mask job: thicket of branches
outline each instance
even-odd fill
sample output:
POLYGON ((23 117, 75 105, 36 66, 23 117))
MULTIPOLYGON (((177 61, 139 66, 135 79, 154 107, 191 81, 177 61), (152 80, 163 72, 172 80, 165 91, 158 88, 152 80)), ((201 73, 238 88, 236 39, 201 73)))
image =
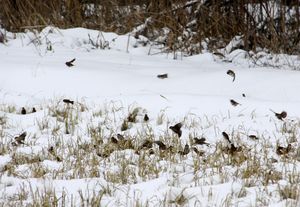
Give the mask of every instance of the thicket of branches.
POLYGON ((190 55, 201 52, 204 43, 212 51, 223 48, 236 36, 241 36, 243 43, 238 46, 247 51, 258 51, 263 48, 276 53, 300 54, 300 0, 294 0, 189 0, 74 0, 54 0, 50 1, 38 0, 0 0, 2 8, 0 12, 0 20, 3 28, 15 32, 30 28, 41 29, 48 25, 54 25, 61 28, 82 27, 115 32, 122 34, 134 31, 136 36, 143 35, 154 41, 164 44, 166 49, 173 51, 180 50, 190 55))

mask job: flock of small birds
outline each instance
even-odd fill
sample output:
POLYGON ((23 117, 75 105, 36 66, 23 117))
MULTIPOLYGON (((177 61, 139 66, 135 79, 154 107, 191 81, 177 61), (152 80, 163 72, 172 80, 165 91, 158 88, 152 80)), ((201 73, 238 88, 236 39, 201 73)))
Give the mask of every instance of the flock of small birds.
MULTIPOLYGON (((21 109, 21 113, 22 115, 26 115, 28 113, 26 109, 24 108, 26 107, 22 107, 21 109)), ((36 111, 35 107, 33 107, 31 111, 31 113, 35 113, 36 111)))
MULTIPOLYGON (((163 142, 159 140, 153 141, 149 140, 145 140, 136 150, 139 155, 139 150, 145 149, 150 149, 149 153, 153 154, 154 152, 152 148, 155 143, 161 151, 165 151, 174 152, 174 146, 167 146, 163 142)), ((109 142, 117 146, 117 149, 134 149, 133 143, 131 139, 126 139, 122 134, 117 134, 117 137, 111 137, 109 142)), ((232 141, 229 136, 226 132, 222 132, 222 135, 228 144, 228 148, 226 150, 228 153, 233 154, 242 150, 242 148, 236 146, 232 141)), ((190 148, 189 144, 185 144, 184 149, 177 152, 181 155, 185 155, 189 154, 193 150, 197 154, 201 156, 205 153, 199 150, 195 147, 190 148)), ((182 129, 183 124, 180 122, 168 128, 180 138, 182 135, 182 129)), ((13 145, 16 146, 23 144, 27 135, 27 132, 24 132, 14 138, 13 145)), ((289 153, 291 149, 291 143, 287 147, 277 146, 276 153, 279 155, 285 155, 289 153)), ((206 142, 206 140, 204 137, 200 138, 195 137, 193 140, 193 145, 203 145, 210 146, 210 144, 206 142)), ((279 113, 274 111, 270 109, 270 111, 274 113, 276 118, 282 121, 287 117, 287 112, 283 111, 279 113)), ((134 110, 127 118, 127 122, 135 122, 138 111, 134 110)), ((55 153, 53 147, 50 147, 48 150, 50 154, 56 157, 56 160, 61 161, 61 159, 55 153)), ((227 75, 231 76, 234 83, 236 77, 236 73, 232 70, 228 70, 227 75)), ((97 153, 98 156, 103 157, 107 157, 114 150, 108 150, 108 152, 102 153, 97 153)), ((68 105, 73 105, 74 101, 67 99, 62 99, 63 102, 68 105)), ((75 66, 74 65, 75 58, 65 63, 69 67, 75 66)), ((234 100, 230 98, 230 102, 234 107, 242 104, 234 100)), ((168 78, 168 73, 157 75, 158 78, 163 79, 168 78)), ((143 122, 148 122, 150 117, 146 114, 144 114, 143 122)), ((255 135, 247 135, 251 139, 256 140, 260 139, 255 135)), ((26 107, 22 107, 21 112, 22 115, 28 114, 25 108, 26 107)), ((30 113, 35 113, 36 109, 33 107, 30 113)), ((247 95, 242 94, 243 98, 247 95)))
MULTIPOLYGON (((222 134, 225 140, 227 140, 227 141, 229 145, 229 149, 230 153, 236 152, 241 150, 241 148, 234 145, 229 138, 229 136, 226 132, 222 132, 222 134)), ((285 155, 289 153, 291 149, 291 144, 287 144, 289 145, 287 147, 277 146, 276 153, 279 155, 285 155)), ((282 121, 287 117, 287 112, 285 111, 279 112, 281 113, 276 112, 271 109, 269 110, 274 113, 276 118, 282 121)), ((228 70, 227 73, 227 75, 231 76, 233 78, 232 81, 233 82, 235 81, 236 77, 236 75, 234 71, 232 70, 228 70)), ((236 106, 241 105, 241 104, 232 99, 230 99, 230 101, 231 105, 236 106)), ((255 135, 248 135, 249 138, 254 140, 258 140, 258 137, 255 135)), ((243 93, 242 96, 245 97, 247 96, 243 93)))

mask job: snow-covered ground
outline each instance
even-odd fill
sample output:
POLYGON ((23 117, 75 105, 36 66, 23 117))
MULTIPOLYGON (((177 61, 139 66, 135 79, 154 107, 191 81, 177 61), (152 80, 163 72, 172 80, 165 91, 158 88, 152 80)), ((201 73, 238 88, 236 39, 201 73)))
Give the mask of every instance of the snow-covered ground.
POLYGON ((236 51, 231 54, 239 59, 231 63, 224 63, 210 53, 186 57, 173 58, 173 54, 160 53, 158 47, 150 44, 145 38, 136 39, 131 37, 78 28, 63 30, 48 27, 40 33, 7 34, 8 41, 0 47, 0 204, 22 206, 33 202, 51 206, 100 206, 286 206, 300 206, 300 148, 299 139, 300 95, 300 72, 259 67, 254 67, 236 51), (168 128, 179 122, 183 124, 181 137, 168 128), (280 121, 271 110, 280 113, 285 110, 288 116, 280 121), (222 132, 226 132, 237 150, 232 150, 230 143, 223 137, 222 132), (23 144, 14 139, 24 132, 27 133, 23 144), (172 149, 162 149, 154 142, 159 140, 172 149), (206 139, 207 144, 196 144, 194 137, 206 139), (236 73, 235 82, 227 73, 228 69, 236 73), (64 63, 76 57, 73 68, 64 63), (161 80, 157 75, 166 73, 169 77, 161 80), (234 107, 230 102, 231 98, 240 104, 234 107), (65 103, 62 99, 71 99, 75 104, 65 103), (23 106, 28 113, 20 114, 23 106), (183 151, 187 143, 190 151, 183 151), (146 113, 149 117, 149 121, 144 120, 146 113), (117 142, 112 141, 111 137, 118 138, 117 142), (37 112, 31 113, 33 106, 37 112))

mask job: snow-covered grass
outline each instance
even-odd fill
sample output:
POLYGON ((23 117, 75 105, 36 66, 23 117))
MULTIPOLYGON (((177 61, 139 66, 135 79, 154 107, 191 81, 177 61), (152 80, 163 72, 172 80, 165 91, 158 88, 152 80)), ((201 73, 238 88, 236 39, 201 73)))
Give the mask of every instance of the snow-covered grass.
POLYGON ((276 70, 269 68, 247 68, 245 62, 239 64, 216 62, 213 55, 208 53, 176 60, 166 54, 149 55, 160 51, 144 38, 140 39, 78 28, 65 30, 47 28, 40 33, 8 34, 6 45, 0 45, 0 202, 2 206, 203 206, 300 206, 300 151, 299 136, 300 116, 298 91, 300 74, 296 71, 276 70), (182 122, 182 133, 180 137, 169 128, 182 122), (287 111, 287 117, 280 121, 271 110, 278 112, 287 111), (236 73, 235 82, 225 73, 230 69, 236 73), (64 63, 74 58, 74 67, 67 67, 64 63), (156 75, 168 73, 168 79, 159 79, 156 75), (26 132, 25 140, 18 141, 22 132, 26 132), (233 99, 241 104, 234 106, 229 102, 233 99), (27 114, 21 113, 23 106, 27 114), (224 136, 225 132, 229 137, 229 141, 224 136), (37 111, 32 113, 33 106, 37 111), (73 104, 64 99, 72 100, 73 104))

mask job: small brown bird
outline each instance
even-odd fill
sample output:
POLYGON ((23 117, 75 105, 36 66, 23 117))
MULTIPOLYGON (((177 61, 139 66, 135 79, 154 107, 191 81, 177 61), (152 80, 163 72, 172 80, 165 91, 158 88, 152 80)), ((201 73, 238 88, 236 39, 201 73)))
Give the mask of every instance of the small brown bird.
POLYGON ((158 140, 159 141, 154 141, 153 143, 157 144, 159 146, 159 150, 166 150, 167 148, 165 144, 163 142, 158 140))
POLYGON ((68 104, 72 104, 73 106, 74 103, 75 102, 68 99, 63 99, 63 102, 68 104))
POLYGON ((157 75, 158 78, 163 79, 168 78, 168 74, 166 72, 165 74, 161 74, 157 75))
POLYGON ((32 113, 35 113, 36 111, 35 107, 32 108, 32 113))
POLYGON ((258 137, 255 135, 248 135, 249 138, 254 140, 258 140, 258 137))
POLYGON ((27 114, 26 113, 26 109, 23 107, 22 106, 21 113, 23 115, 27 114))
POLYGON ((199 139, 199 138, 196 137, 192 140, 194 140, 194 144, 204 145, 204 144, 208 146, 209 146, 209 143, 206 142, 206 138, 203 137, 199 139))
POLYGON ((144 115, 144 120, 145 122, 149 121, 149 118, 147 114, 144 115))
POLYGON ((233 78, 232 82, 236 81, 235 80, 236 75, 235 75, 234 71, 230 70, 228 70, 227 73, 227 75, 231 76, 233 78))
POLYGON ((185 155, 189 154, 190 150, 189 146, 190 145, 186 144, 183 150, 184 151, 181 151, 177 152, 181 155, 185 155))
POLYGON ((283 119, 287 117, 287 112, 285 111, 280 112, 282 113, 277 113, 271 109, 269 110, 272 111, 279 120, 283 121, 283 119))
POLYGON ((118 139, 114 137, 111 137, 110 141, 112 142, 110 143, 118 144, 118 139))
POLYGON ((182 133, 181 126, 182 128, 182 123, 177 123, 176 125, 168 127, 170 128, 168 129, 170 129, 180 137, 181 137, 182 133))
POLYGON ((27 132, 24 132, 18 136, 14 138, 18 145, 19 144, 24 144, 25 139, 27 135, 27 132))
POLYGON ((230 103, 234 106, 241 105, 241 104, 232 99, 230 99, 230 103))
POLYGON ((229 136, 226 132, 222 132, 223 137, 228 141, 229 145, 229 152, 232 153, 240 150, 240 148, 238 148, 233 144, 229 138, 229 136))
POLYGON ((291 149, 292 145, 291 147, 291 143, 290 145, 289 143, 287 147, 277 146, 276 153, 279 155, 285 155, 289 153, 291 149))
POLYGON ((75 58, 71 60, 66 62, 65 64, 69 67, 75 66, 74 65, 73 63, 76 59, 75 58))

